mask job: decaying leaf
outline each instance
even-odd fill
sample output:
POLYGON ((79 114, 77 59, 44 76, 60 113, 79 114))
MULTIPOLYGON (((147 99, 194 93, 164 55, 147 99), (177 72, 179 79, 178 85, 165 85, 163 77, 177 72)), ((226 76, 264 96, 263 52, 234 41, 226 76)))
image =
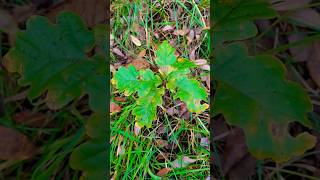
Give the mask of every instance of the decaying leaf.
POLYGON ((134 59, 131 63, 132 65, 136 67, 137 70, 146 69, 148 69, 150 66, 148 62, 144 59, 140 58, 141 59, 134 59))
POLYGON ((110 113, 117 113, 121 111, 122 109, 120 106, 113 102, 110 102, 110 113))
POLYGON ((162 177, 169 173, 172 169, 170 168, 164 168, 160 170, 159 170, 157 174, 158 176, 162 177))
POLYGON ((79 16, 69 12, 62 12, 57 19, 57 24, 52 24, 45 17, 39 16, 35 16, 28 21, 26 30, 18 33, 14 47, 6 54, 6 58, 4 64, 10 72, 17 72, 22 76, 19 80, 19 85, 24 86, 30 86, 28 93, 28 98, 33 99, 38 97, 46 92, 46 104, 51 109, 58 109, 66 105, 71 101, 86 94, 89 94, 89 105, 95 111, 107 111, 105 104, 107 100, 107 80, 104 73, 105 73, 107 65, 104 57, 100 56, 88 57, 86 53, 90 51, 94 46, 95 39, 93 32, 88 30, 84 23, 79 16))
POLYGON ((130 35, 130 40, 137 46, 141 46, 141 41, 136 37, 132 35, 130 35))
POLYGON ((28 137, 13 129, 2 126, 0 126, 0 159, 3 160, 24 160, 29 158, 36 154, 39 150, 29 141, 28 137))
POLYGON ((221 112, 225 117, 229 123, 239 126, 244 129, 249 150, 255 157, 260 159, 271 158, 278 162, 282 162, 286 161, 292 157, 303 153, 308 149, 314 146, 315 138, 307 133, 300 134, 296 137, 292 137, 288 131, 288 126, 291 121, 297 121, 306 126, 311 125, 305 114, 310 112, 312 108, 310 101, 305 91, 295 83, 285 80, 285 74, 283 66, 280 62, 269 56, 263 56, 251 57, 247 55, 247 51, 244 45, 235 43, 228 46, 218 51, 213 66, 214 77, 219 81, 214 102, 216 112, 221 112))
POLYGON ((173 168, 182 168, 186 167, 190 164, 195 162, 199 159, 192 159, 187 156, 183 156, 179 157, 171 163, 173 163, 173 168))
POLYGON ((44 127, 49 125, 48 123, 48 119, 47 115, 39 112, 26 111, 22 111, 15 114, 12 118, 16 123, 25 125, 31 127, 35 127, 39 128, 44 127))

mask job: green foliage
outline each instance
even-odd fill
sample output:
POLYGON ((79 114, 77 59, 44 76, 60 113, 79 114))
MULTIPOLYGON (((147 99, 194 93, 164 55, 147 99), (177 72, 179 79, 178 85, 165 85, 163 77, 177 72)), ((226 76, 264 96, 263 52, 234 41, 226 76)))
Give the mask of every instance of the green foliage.
MULTIPOLYGON (((9 50, 4 63, 8 71, 20 73, 21 77, 18 82, 22 86, 30 86, 28 97, 32 100, 45 94, 47 106, 52 109, 60 109, 72 101, 78 99, 86 94, 89 95, 89 104, 91 109, 94 113, 88 120, 86 127, 87 133, 90 139, 76 148, 71 155, 70 164, 72 168, 84 171, 82 175, 81 179, 104 179, 107 173, 107 169, 106 160, 108 155, 107 150, 106 136, 108 127, 106 126, 107 102, 108 82, 106 76, 107 72, 106 53, 105 54, 107 38, 102 32, 106 33, 106 26, 97 26, 92 31, 88 29, 79 16, 69 12, 63 12, 58 15, 56 24, 50 23, 45 17, 39 16, 32 17, 27 23, 26 30, 18 33, 14 47, 9 50), (90 52, 95 52, 94 56, 89 56, 90 52)), ((52 174, 41 175, 48 177, 52 174)), ((54 168, 60 164, 55 164, 54 168)))
POLYGON ((293 138, 288 131, 288 126, 290 122, 296 121, 306 126, 310 126, 310 123, 306 116, 312 109, 310 101, 307 95, 301 87, 295 83, 285 80, 284 69, 284 65, 278 60, 270 56, 248 56, 245 45, 241 43, 229 43, 233 40, 240 40, 252 37, 256 35, 257 31, 252 21, 256 19, 274 17, 275 13, 264 0, 224 0, 220 1, 214 1, 213 6, 214 14, 213 18, 214 54, 214 60, 212 69, 214 77, 218 82, 213 106, 215 113, 222 113, 230 124, 239 126, 244 130, 249 150, 256 157, 260 159, 271 158, 278 162, 283 162, 294 156, 303 154, 304 151, 314 146, 315 138, 307 133, 303 133, 293 138))
POLYGON ((17 36, 15 46, 11 49, 7 55, 5 63, 8 70, 12 72, 18 72, 21 76, 19 83, 22 87, 30 85, 30 90, 27 97, 34 99, 47 92, 46 98, 46 102, 49 108, 54 109, 58 109, 68 104, 69 102, 86 94, 90 94, 90 104, 92 109, 96 111, 102 111, 106 112, 106 101, 107 83, 105 79, 106 70, 100 68, 107 66, 105 59, 98 56, 90 58, 85 54, 93 50, 95 40, 93 32, 88 30, 82 21, 79 16, 67 12, 60 14, 57 18, 57 24, 51 24, 45 17, 37 16, 32 17, 27 23, 26 31, 19 32, 17 36))
POLYGON ((274 17, 276 14, 269 6, 267 1, 263 0, 218 0, 216 1, 212 1, 213 13, 213 33, 214 31, 213 41, 215 46, 222 42, 233 40, 241 40, 249 38, 253 36, 257 33, 257 29, 252 21, 257 19, 274 17))
POLYGON ((207 97, 207 93, 202 85, 195 79, 191 79, 187 76, 190 72, 190 68, 197 67, 194 63, 187 59, 182 59, 184 58, 177 59, 174 53, 175 49, 165 40, 158 48, 155 54, 157 56, 155 61, 159 69, 160 74, 155 74, 150 69, 137 71, 135 67, 129 64, 128 68, 122 67, 115 73, 112 82, 120 92, 124 92, 126 96, 132 95, 133 93, 138 92, 137 106, 134 108, 132 113, 140 126, 151 127, 152 123, 157 117, 157 107, 162 105, 163 102, 162 97, 164 95, 165 89, 169 89, 174 94, 174 98, 184 101, 191 112, 200 113, 209 107, 207 104, 202 104, 201 101, 206 101, 207 97), (165 87, 161 85, 165 83, 165 87))
POLYGON ((290 159, 291 156, 302 154, 305 149, 311 148, 314 144, 315 138, 309 134, 301 134, 295 138, 290 135, 287 129, 290 121, 297 121, 306 126, 310 124, 306 117, 306 113, 311 111, 311 104, 304 91, 301 87, 294 83, 284 80, 284 66, 272 57, 266 56, 249 57, 244 46, 240 44, 232 44, 217 54, 213 70, 215 77, 219 82, 215 100, 215 110, 223 113, 226 118, 230 123, 235 124, 243 128, 247 137, 248 146, 251 152, 257 157, 262 159, 271 157, 278 161, 282 162, 290 159))

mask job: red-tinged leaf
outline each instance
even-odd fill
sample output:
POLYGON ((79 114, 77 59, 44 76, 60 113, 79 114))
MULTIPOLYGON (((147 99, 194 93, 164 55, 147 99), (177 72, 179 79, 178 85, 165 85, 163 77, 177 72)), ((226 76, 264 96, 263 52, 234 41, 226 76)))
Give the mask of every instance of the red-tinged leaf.
POLYGON ((22 134, 16 130, 2 126, 0 126, 0 159, 3 160, 24 160, 29 158, 36 154, 38 150, 35 145, 31 143, 27 136, 26 136, 22 134))
POLYGON ((158 176, 162 177, 169 173, 172 169, 170 168, 164 168, 160 170, 159 170, 157 174, 158 176))

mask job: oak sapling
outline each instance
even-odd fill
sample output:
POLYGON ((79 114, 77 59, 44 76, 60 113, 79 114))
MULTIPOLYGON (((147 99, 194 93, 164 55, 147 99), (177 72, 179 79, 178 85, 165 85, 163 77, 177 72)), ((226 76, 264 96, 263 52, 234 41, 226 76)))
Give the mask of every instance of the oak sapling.
POLYGON ((177 58, 174 53, 175 49, 165 40, 158 48, 156 52, 155 65, 159 68, 158 72, 154 72, 149 69, 138 71, 132 64, 127 67, 121 67, 115 72, 112 80, 111 81, 119 91, 124 93, 125 96, 129 96, 137 94, 137 104, 132 112, 139 126, 151 127, 152 123, 157 117, 157 107, 162 105, 163 101, 162 97, 164 94, 166 89, 173 93, 175 99, 179 99, 185 103, 189 111, 195 113, 201 113, 206 110, 210 105, 201 102, 206 102, 208 97, 206 90, 203 86, 197 79, 190 76, 190 68, 198 67, 191 61, 184 58, 177 58))

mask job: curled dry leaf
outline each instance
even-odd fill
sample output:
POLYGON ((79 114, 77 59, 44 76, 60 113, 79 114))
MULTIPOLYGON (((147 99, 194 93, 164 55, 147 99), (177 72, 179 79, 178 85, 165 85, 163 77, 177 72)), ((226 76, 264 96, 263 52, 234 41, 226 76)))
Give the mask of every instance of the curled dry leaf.
POLYGON ((130 35, 130 39, 133 43, 134 44, 137 46, 141 46, 141 41, 136 37, 132 35, 130 35))
POLYGON ((186 44, 190 45, 193 41, 195 37, 195 32, 192 28, 192 31, 191 29, 187 37, 188 43, 186 44))
POLYGON ((136 67, 137 70, 146 69, 148 69, 150 66, 148 62, 144 59, 140 58, 142 59, 134 59, 131 63, 132 65, 136 67))
POLYGON ((310 75, 317 85, 319 88, 320 86, 320 70, 319 72, 320 66, 320 43, 318 42, 313 44, 313 50, 311 54, 307 63, 307 67, 309 71, 310 75))
POLYGON ((122 109, 120 106, 113 102, 110 102, 110 113, 116 113, 121 111, 122 109))
POLYGON ((42 113, 38 112, 26 111, 22 111, 24 112, 19 112, 15 114, 12 118, 16 123, 25 125, 31 127, 35 127, 39 128, 48 126, 48 119, 46 115, 42 113))
POLYGON ((46 15, 51 19, 55 19, 55 18, 59 12, 64 11, 71 11, 76 13, 80 15, 85 21, 91 27, 98 24, 106 23, 108 14, 105 12, 108 12, 109 6, 107 1, 103 0, 89 0, 91 1, 85 0, 69 0, 64 3, 61 3, 61 5, 54 8, 51 8, 48 14, 46 15))
POLYGON ((207 60, 203 59, 197 59, 196 61, 195 59, 195 64, 199 66, 203 65, 207 65, 207 60))
POLYGON ((210 67, 207 63, 206 65, 202 65, 200 68, 204 70, 210 71, 210 67))
POLYGON ((134 133, 137 137, 139 135, 139 131, 140 132, 142 127, 140 126, 139 125, 136 121, 134 127, 134 133))
MULTIPOLYGON (((311 53, 312 53, 313 48, 312 44, 307 44, 309 45, 294 46, 289 48, 290 51, 293 57, 293 61, 296 62, 303 62, 308 61, 309 58, 311 53)), ((306 36, 306 34, 298 33, 293 33, 295 34, 290 34, 288 37, 288 41, 291 43, 293 43, 297 41, 303 40, 306 36)))
POLYGON ((293 10, 299 8, 301 8, 307 5, 312 1, 310 0, 271 0, 272 5, 273 9, 277 10, 278 11, 284 11, 293 10))
POLYGON ((126 57, 125 56, 121 51, 121 50, 117 48, 113 48, 112 51, 114 54, 122 58, 126 57))
POLYGON ((24 160, 29 158, 34 155, 38 152, 38 150, 29 140, 26 136, 17 131, 13 129, 2 126, 0 126, 0 159, 3 160, 24 160))
POLYGON ((183 156, 178 158, 171 163, 173 163, 173 167, 176 168, 182 168, 186 167, 190 164, 195 162, 199 159, 192 159, 186 156, 183 156))
POLYGON ((156 145, 161 148, 167 146, 168 146, 168 141, 160 139, 157 139, 156 141, 156 145))
POLYGON ((143 58, 146 54, 146 50, 145 49, 140 52, 139 53, 137 57, 138 58, 143 58))
POLYGON ((168 31, 173 31, 174 29, 174 27, 170 25, 167 25, 163 27, 162 30, 163 32, 168 31))
POLYGON ((112 50, 113 54, 117 55, 118 56, 123 58, 126 57, 121 51, 121 50, 117 48, 113 48, 112 50))
POLYGON ((176 30, 172 33, 175 35, 178 36, 181 35, 179 36, 184 36, 189 33, 190 30, 188 29, 183 29, 181 30, 176 30))
POLYGON ((118 96, 113 99, 119 102, 126 102, 126 99, 127 98, 118 96))
POLYGON ((9 38, 10 44, 13 44, 15 39, 15 35, 18 30, 18 27, 17 23, 13 17, 6 11, 0 9, 0 29, 9 35, 9 38))
POLYGON ((157 174, 157 176, 163 177, 164 176, 169 173, 172 169, 170 168, 164 168, 160 170, 159 170, 157 174))

